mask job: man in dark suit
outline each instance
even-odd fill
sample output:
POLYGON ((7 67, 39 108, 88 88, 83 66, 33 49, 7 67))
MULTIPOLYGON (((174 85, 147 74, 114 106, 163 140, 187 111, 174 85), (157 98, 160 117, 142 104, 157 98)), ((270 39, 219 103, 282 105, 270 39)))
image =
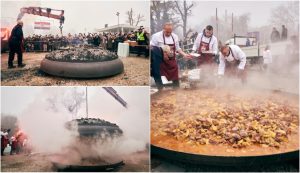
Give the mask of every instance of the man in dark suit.
POLYGON ((18 63, 18 67, 25 67, 25 63, 24 65, 22 61, 23 45, 23 40, 24 40, 22 28, 23 27, 23 23, 22 21, 18 21, 17 25, 12 29, 11 34, 9 40, 9 49, 10 49, 9 53, 8 64, 8 68, 15 68, 15 66, 13 64, 14 57, 15 53, 17 53, 18 63))

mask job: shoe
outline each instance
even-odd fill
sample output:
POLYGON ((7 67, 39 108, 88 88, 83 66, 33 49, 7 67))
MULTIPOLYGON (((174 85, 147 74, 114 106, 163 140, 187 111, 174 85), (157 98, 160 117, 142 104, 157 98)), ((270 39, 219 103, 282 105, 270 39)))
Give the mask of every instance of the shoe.
POLYGON ((15 66, 11 65, 13 66, 8 66, 8 69, 16 68, 16 66, 15 66))
POLYGON ((20 64, 22 65, 18 65, 18 67, 22 68, 26 66, 26 64, 20 64))

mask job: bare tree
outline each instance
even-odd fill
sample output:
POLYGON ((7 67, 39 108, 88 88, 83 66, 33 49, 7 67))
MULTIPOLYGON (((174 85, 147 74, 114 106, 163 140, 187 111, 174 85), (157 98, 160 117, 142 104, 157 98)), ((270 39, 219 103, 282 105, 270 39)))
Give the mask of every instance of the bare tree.
POLYGON ((135 16, 134 12, 132 8, 130 10, 126 12, 127 18, 126 22, 130 25, 133 26, 138 26, 141 22, 145 21, 145 19, 144 15, 140 14, 140 13, 136 15, 135 16))
POLYGON ((234 30, 236 34, 245 35, 246 35, 249 30, 247 29, 249 29, 250 13, 245 13, 241 15, 234 18, 234 30))
POLYGON ((281 5, 276 8, 273 9, 271 14, 270 23, 274 26, 278 26, 285 25, 289 30, 290 35, 298 35, 299 29, 299 1, 292 1, 288 2, 284 3, 286 4, 281 5))
POLYGON ((183 37, 186 38, 189 33, 187 31, 187 22, 188 16, 189 16, 192 14, 192 10, 191 10, 194 6, 195 5, 194 2, 190 1, 188 2, 185 0, 183 1, 174 1, 175 3, 176 10, 178 15, 180 16, 182 23, 181 28, 182 26, 183 32, 183 37))
POLYGON ((138 14, 136 18, 136 20, 135 24, 136 22, 135 26, 138 26, 139 23, 145 21, 145 19, 144 15, 138 14))
POLYGON ((129 25, 133 25, 134 23, 133 12, 132 7, 130 10, 126 12, 127 17, 127 21, 126 21, 129 25))
POLYGON ((58 96, 56 95, 54 95, 46 99, 49 104, 48 107, 49 105, 49 109, 53 110, 55 112, 59 111, 58 110, 57 106, 58 102, 58 96))
POLYGON ((174 30, 179 27, 181 26, 180 23, 180 19, 176 14, 174 10, 175 8, 175 2, 173 1, 168 1, 162 0, 160 1, 151 1, 151 6, 150 10, 151 16, 151 32, 155 33, 161 30, 164 23, 169 22, 173 24, 173 26, 174 30))
MULTIPOLYGON (((218 40, 219 40, 223 43, 227 40, 234 36, 232 35, 234 34, 241 35, 246 35, 249 30, 250 14, 251 13, 245 13, 238 16, 234 16, 233 19, 234 26, 233 30, 233 34, 232 32, 231 27, 231 22, 227 22, 230 21, 231 21, 231 15, 218 18, 218 22, 219 32, 218 36, 219 36, 218 40)), ((216 20, 215 16, 211 16, 201 24, 204 26, 208 24, 213 25, 211 26, 216 27, 216 20)))
POLYGON ((68 109, 66 110, 72 114, 72 119, 76 118, 77 116, 78 111, 81 105, 81 104, 85 102, 85 95, 83 91, 78 91, 75 87, 74 89, 66 91, 61 95, 54 95, 46 99, 49 104, 49 109, 50 109, 56 112, 63 108, 68 109), (62 105, 63 107, 60 106, 62 105))
POLYGON ((63 98, 63 103, 64 105, 67 109, 72 115, 72 119, 77 118, 77 114, 79 109, 81 105, 81 104, 85 102, 85 93, 82 91, 78 91, 75 87, 70 93, 66 94, 66 96, 67 97, 63 98))
POLYGON ((290 1, 292 2, 287 2, 287 4, 282 5, 272 10, 271 19, 271 23, 277 25, 281 25, 285 23, 296 24, 294 23, 299 23, 299 1, 290 1))

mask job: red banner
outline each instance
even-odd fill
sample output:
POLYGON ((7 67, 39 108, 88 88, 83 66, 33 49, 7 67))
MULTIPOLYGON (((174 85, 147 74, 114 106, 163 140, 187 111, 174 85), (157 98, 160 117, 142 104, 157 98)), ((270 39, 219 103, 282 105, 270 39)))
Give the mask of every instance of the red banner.
POLYGON ((37 29, 50 30, 50 22, 34 22, 34 29, 37 29))

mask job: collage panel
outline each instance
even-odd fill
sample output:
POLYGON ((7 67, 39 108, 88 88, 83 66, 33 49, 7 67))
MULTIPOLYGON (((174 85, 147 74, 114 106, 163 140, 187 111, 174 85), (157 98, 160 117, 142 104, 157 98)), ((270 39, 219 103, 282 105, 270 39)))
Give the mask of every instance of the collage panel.
POLYGON ((150 168, 149 139, 149 91, 148 87, 2 87, 1 108, 1 171, 6 172, 78 172, 148 172, 150 168))
POLYGON ((0 0, 1 16, 1 92, 1 155, 0 172, 299 172, 299 17, 299 0, 263 1, 150 0, 0 0))
POLYGON ((151 171, 156 172, 259 172, 299 172, 299 1, 183 1, 151 1, 150 7, 151 17, 151 133, 151 171))
POLYGON ((9 1, 3 0, 1 4, 1 80, 2 86, 90 86, 116 85, 121 86, 149 86, 149 39, 150 27, 149 8, 149 1, 71 1, 67 0, 63 1, 9 1))

